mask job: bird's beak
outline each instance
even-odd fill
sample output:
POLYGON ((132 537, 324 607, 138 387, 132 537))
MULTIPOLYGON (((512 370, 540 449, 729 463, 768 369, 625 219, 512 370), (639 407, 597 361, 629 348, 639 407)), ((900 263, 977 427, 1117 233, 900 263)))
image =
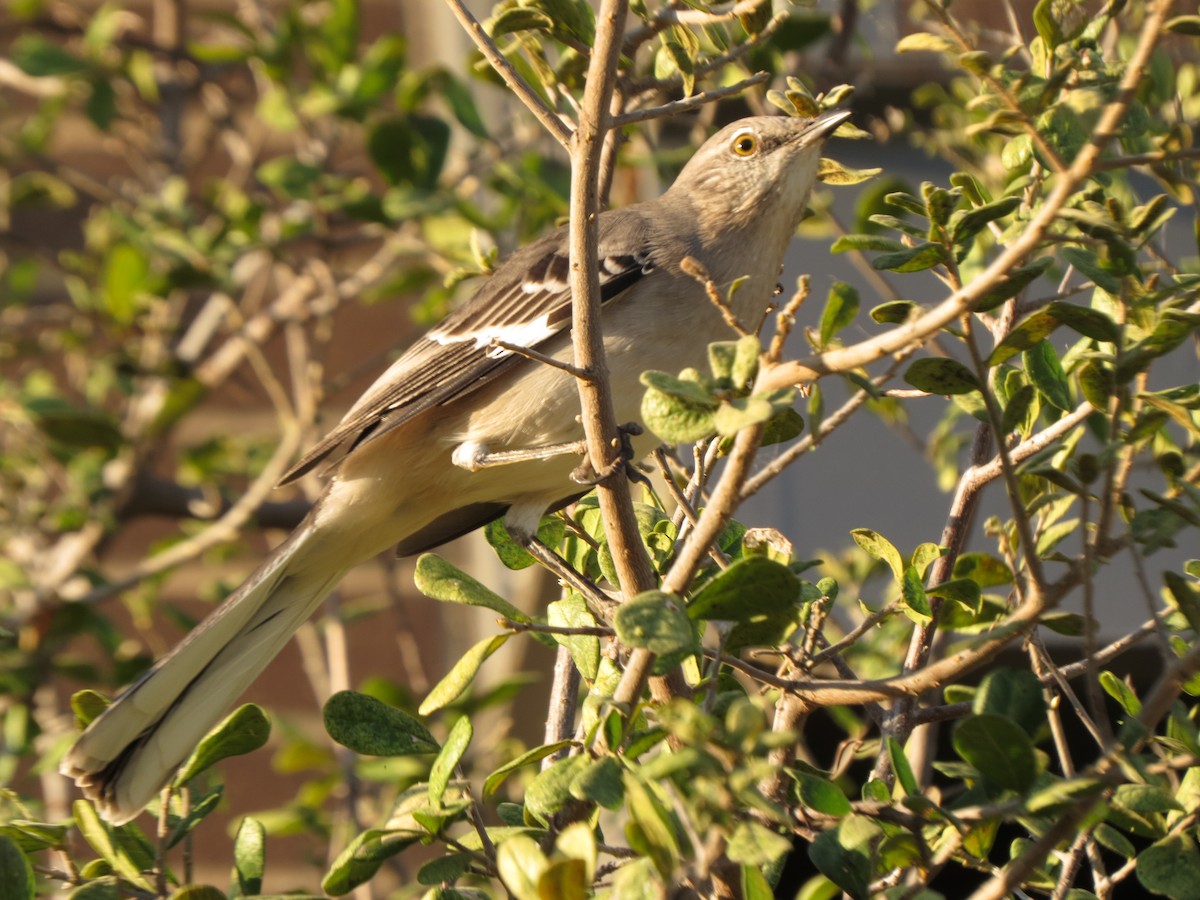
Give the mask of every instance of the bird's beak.
POLYGON ((833 134, 841 124, 850 118, 851 114, 850 110, 831 110, 823 113, 807 121, 803 127, 796 133, 796 139, 806 145, 818 143, 833 134))

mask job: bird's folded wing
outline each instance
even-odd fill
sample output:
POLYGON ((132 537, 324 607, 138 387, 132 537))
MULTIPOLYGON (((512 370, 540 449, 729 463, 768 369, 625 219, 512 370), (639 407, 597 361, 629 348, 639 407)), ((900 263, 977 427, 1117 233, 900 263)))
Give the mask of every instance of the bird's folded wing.
MULTIPOLYGON (((281 480, 282 485, 301 477, 332 456, 340 456, 367 441, 372 440, 434 406, 450 403, 489 383, 524 358, 502 345, 533 349, 570 327, 572 313, 565 230, 551 234, 518 252, 487 281, 471 299, 411 346, 358 400, 338 426, 309 451, 281 480)), ((601 303, 617 298, 655 268, 649 252, 641 240, 601 240, 600 267, 601 303)), ((628 229, 626 237, 642 237, 640 228, 628 229)))

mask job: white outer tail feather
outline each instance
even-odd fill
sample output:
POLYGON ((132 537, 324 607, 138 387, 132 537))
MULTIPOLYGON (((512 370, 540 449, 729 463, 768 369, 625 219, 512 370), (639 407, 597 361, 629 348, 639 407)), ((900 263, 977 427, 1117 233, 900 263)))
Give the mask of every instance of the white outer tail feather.
POLYGON ((164 786, 205 735, 270 662, 337 584, 345 570, 295 573, 288 564, 302 561, 308 540, 315 535, 310 527, 302 527, 280 546, 252 577, 171 653, 117 699, 111 707, 86 730, 61 763, 60 772, 75 780, 108 821, 119 825, 132 819, 164 786))

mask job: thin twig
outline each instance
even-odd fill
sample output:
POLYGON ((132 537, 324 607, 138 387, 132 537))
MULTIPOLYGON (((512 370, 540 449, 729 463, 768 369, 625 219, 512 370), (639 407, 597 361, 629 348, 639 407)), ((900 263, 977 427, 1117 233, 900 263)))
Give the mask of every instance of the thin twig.
POLYGON ((497 621, 502 628, 516 632, 531 632, 551 635, 578 636, 613 637, 616 633, 612 628, 601 626, 556 626, 543 623, 531 622, 521 622, 505 617, 500 617, 497 621))
POLYGON ((751 87, 767 81, 770 76, 768 72, 759 72, 734 84, 724 87, 711 89, 689 97, 652 107, 644 107, 613 117, 612 124, 615 129, 648 120, 667 117, 690 111, 710 103, 741 94, 751 87))
POLYGON ((679 261, 680 269, 701 284, 705 289, 708 298, 713 305, 721 314, 728 326, 741 336, 748 336, 750 333, 737 318, 726 298, 721 295, 719 290, 703 264, 693 257, 688 256, 679 261))
POLYGON ((563 147, 570 149, 572 142, 572 132, 559 115, 545 103, 540 94, 531 87, 504 55, 462 0, 446 0, 451 10, 480 51, 513 92, 563 147))

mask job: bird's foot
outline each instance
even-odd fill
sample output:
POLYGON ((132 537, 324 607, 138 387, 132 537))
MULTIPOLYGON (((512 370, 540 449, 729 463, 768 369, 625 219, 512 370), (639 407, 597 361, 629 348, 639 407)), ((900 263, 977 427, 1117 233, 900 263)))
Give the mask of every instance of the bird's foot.
POLYGON ((595 486, 621 474, 633 481, 648 483, 648 478, 635 464, 635 454, 631 439, 643 433, 644 429, 634 421, 618 426, 618 454, 603 470, 597 471, 587 457, 571 474, 571 479, 577 483, 587 486, 595 486))

